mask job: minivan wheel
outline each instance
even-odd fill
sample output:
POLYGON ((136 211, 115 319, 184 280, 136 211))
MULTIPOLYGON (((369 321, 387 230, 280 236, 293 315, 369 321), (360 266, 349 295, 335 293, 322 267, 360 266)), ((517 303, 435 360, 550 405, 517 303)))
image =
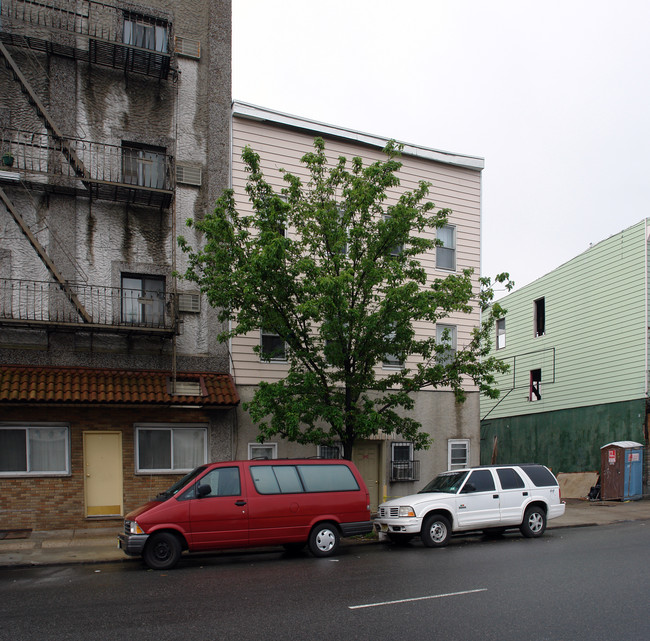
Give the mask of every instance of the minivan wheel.
POLYGON ((181 555, 181 544, 176 536, 168 532, 161 532, 152 535, 147 542, 143 552, 143 558, 147 566, 156 570, 165 570, 170 569, 176 565, 181 555))
POLYGON ((523 535, 528 538, 536 538, 542 536, 546 528, 546 515, 543 509, 533 506, 526 510, 523 521, 520 527, 520 530, 523 535))
POLYGON ((434 514, 426 518, 423 525, 421 533, 421 538, 425 546, 430 547, 442 547, 447 545, 451 534, 451 526, 449 520, 443 515, 434 514))
POLYGON ((321 557, 329 556, 335 553, 338 549, 340 541, 340 536, 337 527, 331 523, 322 523, 315 526, 310 533, 308 544, 311 552, 314 556, 321 557))

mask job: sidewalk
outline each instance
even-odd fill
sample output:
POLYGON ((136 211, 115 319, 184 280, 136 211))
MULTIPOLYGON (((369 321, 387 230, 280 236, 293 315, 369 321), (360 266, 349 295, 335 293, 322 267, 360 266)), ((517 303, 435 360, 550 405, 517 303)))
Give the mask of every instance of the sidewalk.
MULTIPOLYGON (((6 533, 6 538, 0 538, 0 567, 19 567, 112 562, 140 562, 139 558, 127 557, 117 546, 117 536, 120 530, 119 525, 107 528, 47 531, 40 531, 22 534, 29 538, 9 538, 13 536, 21 536, 20 532, 6 533)), ((548 522, 548 529, 571 527, 606 525, 618 522, 644 520, 650 520, 650 500, 644 500, 624 502, 616 501, 590 501, 578 499, 567 499, 566 511, 564 516, 548 522)))

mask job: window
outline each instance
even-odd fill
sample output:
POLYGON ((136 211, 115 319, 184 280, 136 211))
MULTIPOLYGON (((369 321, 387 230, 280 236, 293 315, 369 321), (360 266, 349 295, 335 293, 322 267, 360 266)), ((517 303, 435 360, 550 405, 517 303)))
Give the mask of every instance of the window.
POLYGON ((257 443, 249 443, 248 448, 248 459, 277 459, 277 443, 271 443, 263 444, 257 443))
POLYGON ((395 442, 391 444, 392 455, 391 466, 391 481, 414 481, 419 480, 419 461, 413 460, 413 442, 403 442, 401 443, 395 442))
POLYGON ((199 485, 210 485, 210 493, 202 495, 204 497, 213 497, 236 496, 241 495, 241 488, 239 467, 226 467, 213 469, 200 479, 199 485))
POLYGON ((456 270, 456 238, 455 227, 446 225, 438 229, 437 234, 437 238, 442 244, 436 248, 436 267, 441 269, 452 270, 456 270))
POLYGON ((257 491, 261 494, 302 493, 304 489, 295 466, 291 465, 285 466, 266 465, 262 466, 251 466, 250 471, 257 491))
POLYGON ((545 466, 539 465, 522 465, 521 467, 525 473, 530 479, 536 487, 557 486, 558 484, 557 480, 554 476, 545 466))
POLYGON ((495 491, 494 479, 490 470, 476 470, 471 473, 461 491, 461 494, 468 494, 466 493, 495 491))
POLYGON ((137 472, 174 472, 189 471, 198 466, 207 462, 206 456, 207 448, 207 429, 203 427, 191 427, 187 426, 179 427, 137 426, 136 431, 136 448, 137 472))
POLYGON ((261 331, 261 350, 260 354, 263 361, 286 361, 286 343, 280 336, 280 335, 269 329, 263 329, 261 331))
MULTIPOLYGON (((404 246, 402 243, 398 243, 391 248, 389 253, 393 256, 397 256, 401 254, 403 252, 404 246)), ((389 215, 384 215, 384 221, 387 222, 390 220, 391 216, 389 215)))
POLYGON ((537 337, 545 335, 545 298, 541 298, 534 301, 534 336, 537 337))
POLYGON ((341 443, 337 443, 333 445, 318 445, 318 454, 319 458, 330 459, 338 459, 342 458, 343 447, 341 443))
MULTIPOLYGON (((391 369, 399 369, 403 368, 404 364, 403 360, 400 356, 393 354, 385 354, 383 360, 383 367, 391 369)), ((394 329, 386 335, 386 339, 387 343, 395 342, 396 334, 394 329)))
POLYGON ((519 474, 513 468, 503 468, 497 470, 501 486, 503 490, 517 489, 526 487, 519 474))
POLYGON ((448 470, 461 469, 467 467, 469 463, 469 439, 450 439, 448 442, 448 470))
POLYGON ((359 486, 351 470, 345 465, 255 465, 250 468, 252 479, 258 493, 265 494, 316 492, 359 491, 359 486))
POLYGON ((506 331, 505 318, 496 320, 496 350, 505 348, 506 344, 506 331))
POLYGON ((8 425, 0 427, 0 476, 33 475, 38 476, 70 474, 70 460, 69 427, 57 425, 43 426, 28 426, 8 425))
POLYGON ((541 394, 540 387, 541 383, 542 375, 541 369, 530 370, 529 401, 537 401, 541 400, 541 394))
POLYGON ((127 184, 156 189, 163 189, 167 188, 166 171, 166 152, 164 148, 147 146, 123 142, 122 147, 122 181, 127 184))
POLYGON ((122 274, 121 286, 122 302, 122 322, 133 325, 144 325, 152 327, 161 327, 165 325, 165 281, 164 277, 129 274, 122 274))
POLYGON ((457 348, 457 326, 436 324, 436 341, 438 345, 443 346, 443 351, 437 354, 437 362, 444 365, 453 361, 457 348))
POLYGON ((163 53, 167 53, 168 49, 168 26, 166 21, 131 13, 125 13, 124 17, 123 36, 123 43, 129 45, 163 53))

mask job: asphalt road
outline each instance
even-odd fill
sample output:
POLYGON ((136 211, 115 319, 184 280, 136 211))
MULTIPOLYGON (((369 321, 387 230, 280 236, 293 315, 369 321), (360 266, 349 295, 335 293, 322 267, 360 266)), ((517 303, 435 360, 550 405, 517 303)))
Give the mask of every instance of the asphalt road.
POLYGON ((386 545, 350 546, 334 559, 315 559, 306 554, 291 557, 278 550, 248 553, 231 553, 187 558, 175 569, 164 573, 147 570, 140 563, 108 564, 3 570, 0 576, 0 639, 4 641, 125 639, 146 640, 342 640, 496 640, 629 641, 650 639, 650 616, 647 611, 647 597, 650 587, 650 523, 636 522, 608 526, 551 530, 541 539, 531 541, 513 533, 492 541, 479 536, 455 538, 446 549, 426 549, 419 542, 403 548, 386 545))

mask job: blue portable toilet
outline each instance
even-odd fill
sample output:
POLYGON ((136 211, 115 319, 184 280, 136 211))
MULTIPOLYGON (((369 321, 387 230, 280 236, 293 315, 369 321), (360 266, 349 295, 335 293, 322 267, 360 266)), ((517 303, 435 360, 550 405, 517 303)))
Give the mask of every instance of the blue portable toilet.
POLYGON ((606 500, 637 500, 642 498, 643 492, 643 444, 631 441, 619 441, 610 443, 601 447, 601 499, 606 500))

